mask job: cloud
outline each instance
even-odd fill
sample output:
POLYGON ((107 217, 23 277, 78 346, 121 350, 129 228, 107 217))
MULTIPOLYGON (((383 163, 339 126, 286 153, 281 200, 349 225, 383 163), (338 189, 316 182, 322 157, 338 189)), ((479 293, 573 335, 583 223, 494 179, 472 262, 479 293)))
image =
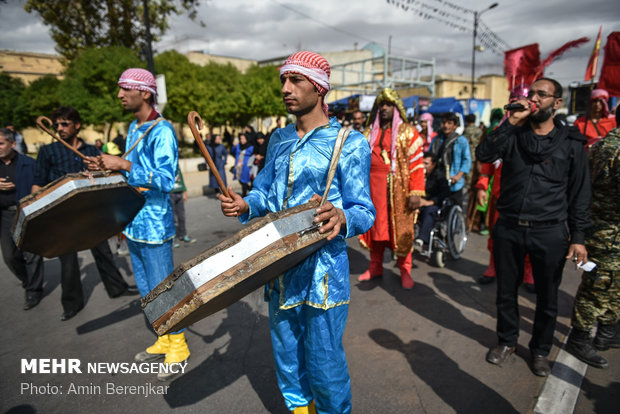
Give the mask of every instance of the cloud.
MULTIPOLYGON (((468 9, 483 10, 491 4, 493 0, 452 1, 426 0, 420 2, 450 13, 452 21, 467 27, 467 32, 459 31, 437 20, 428 20, 381 0, 344 1, 320 0, 307 1, 295 0, 202 0, 198 18, 206 23, 206 29, 182 15, 171 18, 171 31, 154 46, 158 52, 173 48, 180 51, 201 50, 215 54, 260 60, 286 55, 300 48, 330 52, 363 47, 370 39, 387 48, 390 35, 392 54, 423 59, 435 58, 438 72, 470 75, 473 15, 451 8, 447 4, 464 5, 468 9)), ((547 74, 553 73, 563 82, 581 80, 599 27, 603 25, 603 46, 608 33, 620 30, 620 10, 616 0, 601 0, 593 2, 569 2, 562 0, 523 0, 516 2, 500 1, 497 7, 482 14, 481 21, 513 48, 539 42, 542 58, 566 42, 584 36, 590 37, 592 42, 570 51, 549 67, 547 74)), ((23 1, 0 5, 0 25, 3 35, 0 39, 0 48, 53 53, 54 44, 49 37, 49 29, 41 24, 36 14, 28 14, 23 9, 23 1)), ((480 75, 487 73, 503 73, 503 55, 493 53, 488 49, 476 55, 476 73, 480 75)))

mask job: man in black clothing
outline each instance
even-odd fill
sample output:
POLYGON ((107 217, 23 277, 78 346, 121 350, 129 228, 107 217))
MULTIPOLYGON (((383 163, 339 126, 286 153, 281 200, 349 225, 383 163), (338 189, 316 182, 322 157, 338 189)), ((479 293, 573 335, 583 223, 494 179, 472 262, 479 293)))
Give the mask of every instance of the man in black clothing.
POLYGON ((435 156, 430 152, 425 152, 423 160, 426 175, 425 184, 425 190, 426 196, 421 198, 420 205, 420 216, 419 214, 420 225, 419 232, 415 241, 416 247, 422 247, 422 245, 429 242, 430 233, 435 224, 437 212, 440 209, 443 202, 451 193, 449 185, 445 175, 440 170, 436 168, 437 164, 435 156))
MULTIPOLYGON (((44 146, 40 149, 36 163, 36 170, 33 188, 33 192, 52 181, 69 173, 79 172, 88 169, 80 158, 57 141, 44 146)), ((64 311, 60 319, 64 321, 74 317, 84 306, 84 302, 77 253, 70 253, 59 257, 61 264, 61 282, 62 292, 61 301, 64 311)), ((113 298, 123 296, 140 294, 135 286, 129 286, 123 279, 117 268, 109 246, 107 240, 91 249, 95 262, 103 283, 109 296, 113 298)), ((77 110, 71 107, 59 107, 52 115, 52 120, 60 138, 85 155, 90 156, 97 156, 101 153, 94 146, 86 144, 78 135, 81 125, 81 118, 77 110)))
POLYGON ((43 268, 42 257, 22 250, 17 247, 13 239, 11 230, 16 214, 18 201, 29 194, 33 182, 35 161, 31 158, 16 151, 16 144, 14 132, 6 128, 0 128, 0 243, 4 261, 10 271, 19 278, 25 291, 25 303, 23 309, 27 310, 36 306, 41 301, 43 281, 43 268))
POLYGON ((557 296, 565 260, 570 259, 578 263, 587 261, 587 252, 584 245, 584 233, 589 221, 589 205, 591 197, 589 173, 584 146, 586 139, 575 129, 554 121, 553 113, 561 105, 562 87, 554 79, 540 78, 532 85, 527 99, 517 100, 525 109, 512 111, 508 120, 491 133, 477 148, 476 154, 481 163, 503 159, 501 191, 497 207, 499 218, 494 228, 494 257, 497 273, 497 324, 498 346, 489 351, 486 358, 489 363, 500 365, 513 353, 517 344, 519 329, 517 290, 522 280, 524 259, 526 254, 530 255, 537 297, 533 332, 530 344, 532 370, 536 375, 547 376, 550 372, 550 364, 547 358, 551 348, 557 315, 557 296))

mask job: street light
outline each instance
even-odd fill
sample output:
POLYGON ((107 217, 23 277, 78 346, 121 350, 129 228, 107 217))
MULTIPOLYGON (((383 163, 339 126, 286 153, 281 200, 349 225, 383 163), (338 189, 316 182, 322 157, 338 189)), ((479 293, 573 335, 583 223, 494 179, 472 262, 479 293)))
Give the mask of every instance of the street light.
POLYGON ((471 98, 474 99, 474 93, 475 71, 475 64, 476 42, 478 24, 478 20, 481 14, 494 8, 498 6, 497 2, 491 5, 485 9, 481 11, 474 11, 474 25, 473 34, 472 57, 471 80, 471 98))

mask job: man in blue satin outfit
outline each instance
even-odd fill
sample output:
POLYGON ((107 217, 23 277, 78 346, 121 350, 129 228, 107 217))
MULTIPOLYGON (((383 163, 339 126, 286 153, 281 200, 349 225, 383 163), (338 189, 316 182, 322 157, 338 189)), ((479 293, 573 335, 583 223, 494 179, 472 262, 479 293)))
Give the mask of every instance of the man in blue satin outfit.
MULTIPOLYGON (((342 341, 350 297, 349 267, 346 238, 365 233, 372 225, 376 214, 369 193, 370 149, 367 141, 362 134, 352 131, 345 143, 326 204, 317 209, 315 221, 324 223, 320 231, 330 233, 327 244, 304 261, 286 272, 265 288, 269 305, 271 335, 278 382, 288 408, 295 413, 349 413, 351 409, 351 386, 342 341)), ((231 199, 219 194, 223 213, 228 216, 238 216, 243 223, 266 214, 304 204, 312 199, 319 199, 325 188, 327 174, 335 142, 340 126, 335 118, 328 119, 324 97, 330 87, 329 81, 330 67, 324 57, 311 52, 297 52, 289 57, 280 69, 283 96, 287 111, 297 116, 297 123, 277 130, 272 134, 267 151, 265 166, 255 179, 253 189, 245 199, 230 190, 231 199)))
MULTIPOLYGON (((140 189, 146 200, 145 204, 134 219, 126 228, 123 233, 127 238, 134 274, 141 297, 146 295, 174 270, 172 245, 175 234, 174 216, 169 193, 173 189, 178 165, 178 145, 176 135, 172 124, 161 117, 155 106, 157 90, 154 76, 145 69, 131 68, 123 72, 118 82, 119 90, 118 97, 126 110, 135 114, 136 118, 129 126, 125 151, 126 159, 104 153, 98 157, 98 164, 104 169, 122 171, 126 176, 129 184, 140 189)), ((188 359, 190 353, 182 330, 168 335, 159 336, 155 344, 134 356, 137 362, 153 361, 165 358, 164 364, 182 363, 188 359)), ((170 380, 175 374, 162 372, 158 374, 158 380, 170 380)))

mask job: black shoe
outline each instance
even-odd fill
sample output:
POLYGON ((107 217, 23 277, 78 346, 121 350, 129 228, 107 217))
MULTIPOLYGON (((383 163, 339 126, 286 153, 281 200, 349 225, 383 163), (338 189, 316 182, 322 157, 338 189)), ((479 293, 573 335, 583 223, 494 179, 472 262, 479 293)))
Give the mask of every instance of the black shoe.
POLYGON ((596 351, 593 347, 589 331, 583 331, 573 328, 568 338, 565 348, 565 350, 578 359, 587 364, 593 367, 603 369, 608 367, 608 363, 606 359, 600 355, 596 353, 596 351))
POLYGON ((507 358, 515 352, 516 347, 512 346, 500 345, 494 348, 493 348, 487 353, 486 357, 486 361, 492 364, 497 365, 501 365, 505 362, 507 358))
POLYGON ((538 376, 544 377, 548 377, 551 372, 551 366, 550 362, 546 356, 536 355, 532 355, 531 364, 531 368, 533 373, 538 376))
POLYGON ((594 339, 593 344, 594 348, 600 351, 604 351, 610 348, 620 348, 620 333, 617 332, 615 325, 607 325, 599 324, 596 335, 594 339))
POLYGON ((79 308, 66 311, 61 315, 60 320, 62 321, 66 321, 72 318, 83 309, 83 306, 79 307, 79 308))
POLYGON ((524 283, 524 286, 527 292, 532 293, 536 293, 535 285, 530 283, 524 283))
POLYGON ((477 279, 478 284, 483 284, 481 285, 489 284, 493 283, 495 281, 496 277, 482 276, 481 277, 477 279))
POLYGON ((28 310, 35 307, 36 306, 40 303, 41 297, 40 295, 35 295, 31 296, 27 296, 23 307, 24 310, 28 310))
POLYGON ((124 296, 132 296, 139 295, 140 293, 137 287, 133 285, 130 285, 121 293, 115 296, 112 297, 115 298, 116 298, 124 296))

